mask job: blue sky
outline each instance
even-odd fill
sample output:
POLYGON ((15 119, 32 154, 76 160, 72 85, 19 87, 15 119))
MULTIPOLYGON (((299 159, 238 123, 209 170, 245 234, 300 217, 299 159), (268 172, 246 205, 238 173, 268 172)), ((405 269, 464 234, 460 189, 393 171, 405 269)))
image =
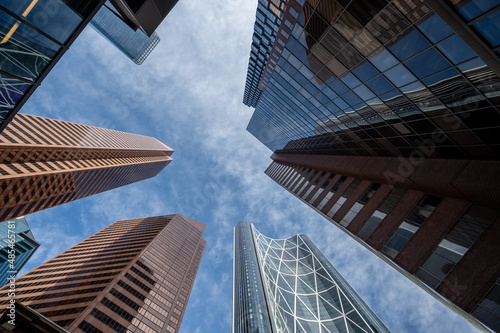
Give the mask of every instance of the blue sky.
POLYGON ((233 228, 238 221, 245 220, 252 223, 265 235, 275 238, 285 238, 298 233, 307 234, 318 246, 393 332, 476 332, 474 328, 379 259, 267 177, 263 172, 270 163, 270 151, 245 130, 253 110, 243 105, 242 101, 257 0, 181 0, 157 30, 162 40, 143 66, 137 66, 90 28, 86 29, 23 108, 21 112, 156 137, 175 150, 172 162, 157 177, 27 216, 35 236, 42 245, 25 267, 24 272, 37 266, 116 220, 179 213, 207 224, 205 235, 207 245, 181 328, 182 333, 230 332, 232 309, 232 250, 233 228))

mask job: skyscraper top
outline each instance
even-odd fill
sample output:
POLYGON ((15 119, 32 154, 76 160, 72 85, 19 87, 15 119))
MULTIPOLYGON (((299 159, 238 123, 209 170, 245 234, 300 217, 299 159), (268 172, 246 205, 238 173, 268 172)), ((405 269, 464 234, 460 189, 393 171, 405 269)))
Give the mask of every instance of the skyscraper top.
POLYGON ((0 147, 4 145, 10 145, 51 146, 69 148, 93 148, 116 149, 139 150, 160 151, 164 152, 169 156, 173 153, 172 149, 156 139, 151 137, 129 133, 59 120, 24 114, 18 114, 0 136, 0 147))
POLYGON ((287 0, 259 0, 258 5, 256 19, 253 36, 245 88, 243 103, 249 106, 256 107, 262 92, 258 87, 277 33, 280 25, 283 12, 286 6, 287 0))
POLYGON ((263 332, 326 332, 354 332, 375 333, 390 332, 382 322, 306 235, 296 235, 286 239, 272 239, 263 235, 251 225, 243 221, 235 227, 235 256, 233 333, 252 332, 256 329, 264 328, 263 332), (259 305, 261 292, 264 296, 264 304, 259 305), (271 319, 266 325, 266 315, 271 319))
POLYGON ((0 221, 31 213, 155 176, 168 164, 172 161, 171 155, 173 150, 154 138, 68 122, 27 115, 19 114, 0 136, 0 186, 3 190, 0 196, 0 221))
MULTIPOLYGON (((71 332, 125 332, 129 330, 135 332, 179 332, 180 327, 206 243, 202 236, 205 224, 180 215, 169 215, 117 221, 62 253, 16 280, 16 301, 28 306, 71 332)), ((9 286, 0 290, 0 304, 10 303, 9 286)))

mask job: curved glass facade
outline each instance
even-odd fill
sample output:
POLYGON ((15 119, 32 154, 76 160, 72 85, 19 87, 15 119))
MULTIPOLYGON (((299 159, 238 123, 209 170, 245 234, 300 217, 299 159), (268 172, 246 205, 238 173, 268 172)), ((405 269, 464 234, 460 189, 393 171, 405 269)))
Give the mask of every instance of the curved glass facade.
POLYGON ((234 332, 265 332, 254 326, 242 326, 248 323, 254 324, 258 321, 242 320, 242 315, 250 315, 256 312, 256 301, 263 309, 269 308, 270 317, 258 317, 257 319, 271 318, 271 332, 278 333, 314 332, 319 333, 358 332, 372 333, 379 332, 390 332, 382 322, 306 235, 296 235, 287 239, 277 240, 266 237, 246 222, 240 222, 235 229, 235 251, 234 332))

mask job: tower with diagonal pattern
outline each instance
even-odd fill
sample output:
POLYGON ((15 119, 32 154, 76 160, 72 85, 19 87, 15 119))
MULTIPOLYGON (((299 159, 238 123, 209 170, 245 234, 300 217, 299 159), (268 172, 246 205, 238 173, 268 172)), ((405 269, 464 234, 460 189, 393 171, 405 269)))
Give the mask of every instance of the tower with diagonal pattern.
POLYGON ((296 235, 286 239, 277 240, 266 237, 247 222, 242 221, 235 227, 233 310, 233 333, 254 332, 292 333, 299 332, 319 332, 323 333, 348 332, 382 333, 390 331, 315 245, 306 235, 296 235))

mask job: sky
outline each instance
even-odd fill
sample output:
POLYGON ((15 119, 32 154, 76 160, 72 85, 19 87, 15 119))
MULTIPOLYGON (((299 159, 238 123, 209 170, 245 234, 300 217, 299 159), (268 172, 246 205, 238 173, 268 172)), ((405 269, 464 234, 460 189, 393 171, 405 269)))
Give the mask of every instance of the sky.
POLYGON ((394 332, 477 332, 472 326, 411 282, 266 176, 263 172, 271 162, 269 150, 245 130, 253 111, 242 102, 257 0, 180 0, 157 30, 162 40, 143 65, 137 66, 88 26, 21 110, 26 113, 155 137, 175 150, 172 161, 157 177, 26 216, 34 235, 41 245, 22 271, 27 272, 117 220, 179 213, 206 224, 205 238, 207 244, 181 327, 181 333, 218 333, 231 331, 232 303, 232 254, 233 228, 240 219, 250 222, 264 235, 274 238, 287 238, 298 233, 307 234, 389 328, 394 332))

